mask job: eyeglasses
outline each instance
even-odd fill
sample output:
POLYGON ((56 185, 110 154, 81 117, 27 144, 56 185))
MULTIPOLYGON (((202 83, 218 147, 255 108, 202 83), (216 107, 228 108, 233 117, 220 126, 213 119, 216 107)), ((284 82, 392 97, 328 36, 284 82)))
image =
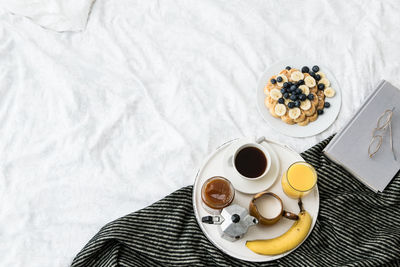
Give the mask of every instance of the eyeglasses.
POLYGON ((383 139, 383 137, 387 129, 388 128, 389 128, 390 140, 390 144, 394 159, 397 161, 393 146, 392 126, 391 125, 394 108, 390 109, 392 110, 389 109, 384 112, 378 119, 376 128, 374 128, 372 134, 372 138, 368 148, 368 154, 371 159, 379 150, 381 146, 383 139))

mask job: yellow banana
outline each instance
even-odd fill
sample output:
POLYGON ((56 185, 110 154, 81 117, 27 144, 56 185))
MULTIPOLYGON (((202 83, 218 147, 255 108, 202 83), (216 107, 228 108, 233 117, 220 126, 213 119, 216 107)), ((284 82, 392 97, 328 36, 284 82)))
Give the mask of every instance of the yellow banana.
POLYGON ((258 240, 247 241, 246 245, 249 249, 258 254, 267 255, 275 255, 284 253, 296 247, 304 240, 308 233, 310 229, 312 221, 310 214, 307 211, 303 210, 298 214, 299 218, 287 232, 280 236, 272 239, 258 240))

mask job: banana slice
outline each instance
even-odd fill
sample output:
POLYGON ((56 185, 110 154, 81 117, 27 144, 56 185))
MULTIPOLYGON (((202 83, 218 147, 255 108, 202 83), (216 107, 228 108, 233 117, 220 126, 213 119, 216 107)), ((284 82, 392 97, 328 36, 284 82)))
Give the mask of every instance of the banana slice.
POLYGON ((286 111, 286 106, 283 104, 277 104, 274 109, 274 110, 276 114, 276 115, 281 116, 285 115, 286 111))
POLYGON ((275 102, 274 104, 270 104, 269 109, 271 115, 277 118, 280 118, 280 116, 278 116, 275 112, 275 106, 277 105, 275 102))
POLYGON ((334 97, 336 92, 335 91, 333 88, 329 87, 325 89, 324 92, 325 96, 328 97, 334 97))
POLYGON ((320 79, 318 83, 320 84, 324 84, 326 89, 327 88, 330 86, 330 82, 327 78, 323 78, 321 79, 320 79))
POLYGON ((303 110, 309 110, 311 107, 311 101, 309 99, 305 99, 307 100, 302 101, 300 105, 300 108, 303 110))
POLYGON ((301 110, 299 108, 295 107, 295 108, 290 109, 288 114, 290 115, 288 116, 292 119, 297 119, 301 114, 301 110))
POLYGON ((306 86, 310 88, 315 86, 316 84, 316 82, 314 78, 310 76, 309 76, 305 78, 304 81, 306 86))
POLYGON ((292 73, 290 77, 294 82, 296 82, 303 79, 304 78, 304 74, 303 73, 299 71, 296 71, 292 73))
POLYGON ((320 75, 321 79, 326 77, 325 73, 324 73, 320 71, 316 73, 316 74, 320 75))
POLYGON ((314 115, 316 112, 317 114, 315 106, 310 100, 311 104, 311 108, 307 110, 304 111, 305 115, 309 117, 310 116, 314 115))
POLYGON ((270 97, 274 100, 277 100, 282 97, 282 92, 281 94, 280 90, 276 89, 272 89, 269 93, 270 97))
POLYGON ((298 87, 298 88, 302 90, 303 94, 304 94, 308 95, 310 92, 309 86, 308 88, 306 85, 302 85, 298 87))
POLYGON ((280 87, 282 87, 284 82, 287 82, 288 80, 289 79, 285 76, 287 75, 281 74, 277 76, 277 78, 280 77, 282 77, 282 82, 277 82, 277 85, 280 87))

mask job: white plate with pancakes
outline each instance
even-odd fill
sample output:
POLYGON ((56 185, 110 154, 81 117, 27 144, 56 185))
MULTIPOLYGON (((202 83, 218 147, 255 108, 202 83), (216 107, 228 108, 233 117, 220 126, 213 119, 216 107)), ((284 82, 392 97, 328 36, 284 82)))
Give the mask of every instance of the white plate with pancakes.
MULTIPOLYGON (((258 110, 262 116, 272 128, 288 136, 297 137, 306 137, 318 134, 329 128, 336 119, 339 113, 341 106, 341 92, 339 84, 331 72, 324 66, 316 62, 310 60, 299 58, 294 58, 292 59, 288 59, 275 63, 266 69, 260 77, 258 81, 256 93, 258 110), (325 97, 325 101, 330 102, 330 107, 323 109, 324 113, 318 116, 316 120, 311 122, 304 126, 302 126, 296 123, 292 125, 284 122, 281 118, 274 117, 271 113, 269 108, 266 104, 267 97, 269 93, 265 88, 271 77, 276 76, 288 66, 289 66, 293 69, 297 69, 301 72, 302 66, 308 66, 310 71, 314 65, 318 65, 321 72, 325 73, 325 78, 329 80, 330 86, 335 91, 335 95, 332 97, 325 97)), ((288 115, 290 110, 285 102, 287 111, 286 116, 288 115)), ((277 84, 275 86, 279 91, 282 87, 277 84)), ((278 103, 274 103, 276 106, 278 103)))

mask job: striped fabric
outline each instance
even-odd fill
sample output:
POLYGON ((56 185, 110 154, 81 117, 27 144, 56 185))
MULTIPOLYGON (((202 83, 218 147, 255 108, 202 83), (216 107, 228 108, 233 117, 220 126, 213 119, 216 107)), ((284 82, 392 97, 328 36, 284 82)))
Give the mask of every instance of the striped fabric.
POLYGON ((302 156, 317 169, 319 178, 318 183, 320 194, 320 211, 314 230, 305 242, 291 254, 273 262, 253 263, 237 260, 221 252, 210 243, 199 228, 193 212, 192 203, 192 186, 185 187, 146 208, 123 217, 106 225, 96 234, 76 257, 72 263, 72 267, 89 266, 377 266, 381 265, 400 266, 400 178, 398 174, 384 192, 376 194, 365 187, 342 168, 330 161, 322 155, 322 150, 331 139, 327 139, 304 152, 302 156))

